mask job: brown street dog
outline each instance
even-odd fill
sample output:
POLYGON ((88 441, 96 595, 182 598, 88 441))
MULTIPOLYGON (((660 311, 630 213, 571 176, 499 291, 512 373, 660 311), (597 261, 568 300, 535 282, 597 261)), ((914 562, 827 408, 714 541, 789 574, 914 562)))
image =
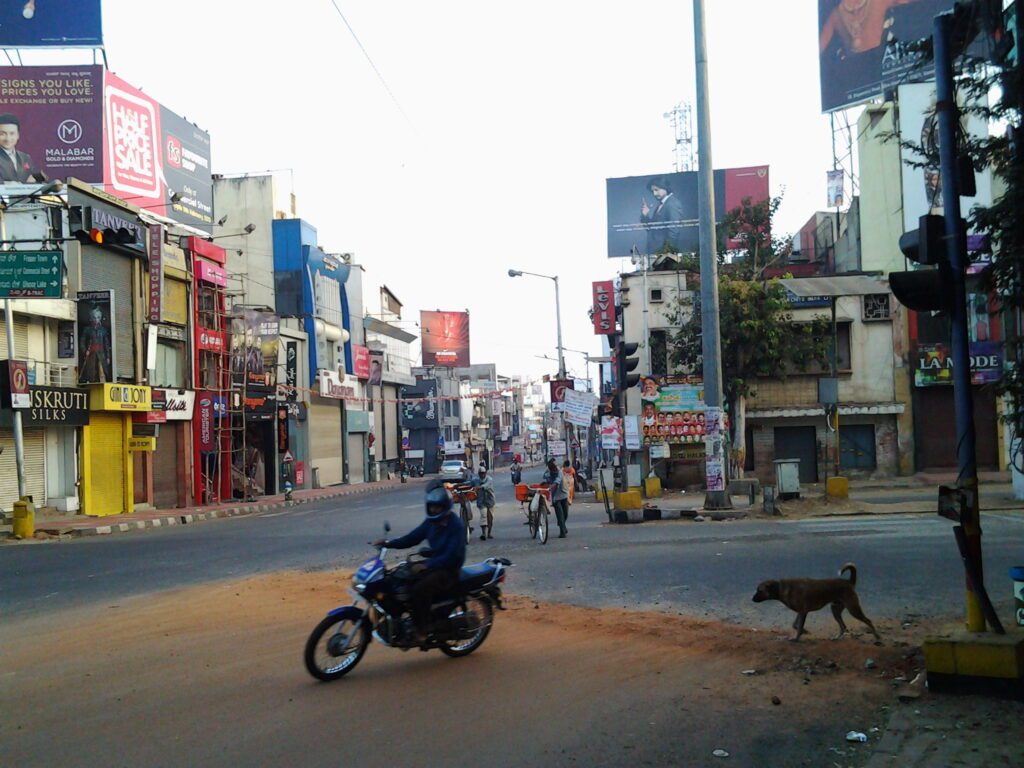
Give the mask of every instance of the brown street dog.
POLYGON ((830 604, 833 615, 839 626, 839 632, 834 639, 840 639, 847 631, 842 615, 844 609, 868 627, 877 640, 881 638, 870 619, 863 613, 855 589, 857 578, 857 569, 851 561, 842 566, 839 573, 850 572, 849 580, 841 578, 820 579, 800 578, 762 581, 758 586, 753 598, 754 603, 776 599, 798 614, 793 624, 797 636, 790 639, 797 642, 805 632, 804 625, 808 613, 818 610, 830 604))

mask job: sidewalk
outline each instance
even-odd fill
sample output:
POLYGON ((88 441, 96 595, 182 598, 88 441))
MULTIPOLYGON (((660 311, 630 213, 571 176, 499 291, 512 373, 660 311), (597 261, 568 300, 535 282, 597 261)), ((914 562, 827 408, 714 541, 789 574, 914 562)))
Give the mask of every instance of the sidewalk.
POLYGON ((1021 725, 1024 721, 1024 703, 977 696, 938 695, 925 692, 920 699, 893 704, 888 724, 881 734, 870 734, 867 745, 850 744, 849 754, 868 746, 873 750, 865 768, 936 768, 940 766, 961 766, 968 768, 995 766, 1024 766, 1024 742, 1021 738, 1021 725))
MULTIPOLYGON (((261 497, 252 502, 233 501, 225 504, 145 511, 102 517, 75 515, 63 518, 43 517, 36 520, 36 540, 67 536, 87 536, 106 535, 155 528, 189 524, 208 520, 267 512, 321 500, 384 492, 402 487, 400 479, 355 485, 333 486, 321 489, 294 491, 290 501, 280 495, 261 497)), ((16 542, 11 533, 12 525, 0 525, 0 541, 16 542)), ((406 485, 424 484, 428 478, 409 478, 406 485)))

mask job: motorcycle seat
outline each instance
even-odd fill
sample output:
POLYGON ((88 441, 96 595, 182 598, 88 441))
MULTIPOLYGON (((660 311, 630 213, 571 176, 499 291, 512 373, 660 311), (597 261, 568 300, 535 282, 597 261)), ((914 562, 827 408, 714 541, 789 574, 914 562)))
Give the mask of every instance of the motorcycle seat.
POLYGON ((481 563, 475 565, 465 566, 461 568, 459 579, 461 588, 474 588, 488 583, 493 577, 496 569, 493 565, 486 563, 481 563))

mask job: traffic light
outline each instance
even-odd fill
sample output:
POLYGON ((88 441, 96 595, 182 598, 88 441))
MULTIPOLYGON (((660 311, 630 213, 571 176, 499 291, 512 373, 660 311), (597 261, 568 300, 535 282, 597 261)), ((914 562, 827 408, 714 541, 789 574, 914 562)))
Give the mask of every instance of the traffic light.
POLYGON ((97 228, 93 228, 88 230, 82 229, 75 230, 73 234, 76 239, 83 244, 112 245, 117 244, 130 245, 136 243, 136 238, 135 234, 126 228, 123 227, 116 230, 108 228, 103 229, 97 228))
POLYGON ((639 358, 630 356, 635 354, 640 346, 636 343, 618 342, 615 355, 616 363, 617 385, 620 390, 624 391, 638 384, 640 379, 640 374, 631 372, 639 366, 639 358))
POLYGON ((935 268, 889 273, 889 283, 894 295, 900 303, 912 310, 920 312, 937 311, 949 311, 952 301, 952 279, 951 268, 946 253, 944 216, 929 214, 919 217, 919 228, 905 233, 900 237, 899 246, 905 257, 916 263, 935 268))

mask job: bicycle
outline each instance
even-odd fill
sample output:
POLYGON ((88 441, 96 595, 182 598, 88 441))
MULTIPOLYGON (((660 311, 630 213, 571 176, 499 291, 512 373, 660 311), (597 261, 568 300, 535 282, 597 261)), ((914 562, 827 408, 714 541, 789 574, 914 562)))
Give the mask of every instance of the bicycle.
POLYGON ((446 484, 446 487, 452 497, 453 503, 458 504, 460 517, 464 527, 467 546, 471 541, 473 528, 471 524, 472 518, 472 513, 470 502, 476 501, 477 493, 475 486, 463 484, 446 484))
POLYGON ((516 499, 526 506, 524 513, 526 514, 531 538, 538 538, 542 544, 546 544, 548 539, 550 506, 550 489, 545 485, 534 485, 516 484, 516 499))

